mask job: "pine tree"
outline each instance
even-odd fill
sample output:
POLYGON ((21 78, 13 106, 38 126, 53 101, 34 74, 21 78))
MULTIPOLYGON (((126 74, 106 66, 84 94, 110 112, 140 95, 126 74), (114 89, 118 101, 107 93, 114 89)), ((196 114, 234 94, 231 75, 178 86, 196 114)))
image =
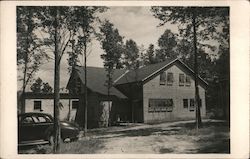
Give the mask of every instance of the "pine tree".
POLYGON ((155 56, 155 52, 154 45, 152 44, 150 44, 147 50, 145 55, 144 56, 144 64, 146 65, 153 64, 157 62, 155 56))
POLYGON ((138 66, 139 50, 137 45, 136 42, 131 39, 130 39, 126 41, 124 55, 125 56, 124 59, 124 63, 127 69, 132 70, 136 69, 140 66, 138 66))

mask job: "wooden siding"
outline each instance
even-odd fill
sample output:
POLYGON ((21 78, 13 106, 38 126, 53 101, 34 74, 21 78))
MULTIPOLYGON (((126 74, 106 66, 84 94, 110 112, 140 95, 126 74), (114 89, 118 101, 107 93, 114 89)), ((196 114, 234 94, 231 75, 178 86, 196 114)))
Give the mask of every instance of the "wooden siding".
MULTIPOLYGON (((102 111, 100 106, 100 102, 103 101, 107 101, 109 100, 108 96, 104 95, 94 92, 88 92, 88 128, 93 128, 100 127, 100 112, 102 111)), ((110 99, 112 101, 112 105, 110 115, 111 122, 117 121, 116 120, 119 114, 120 120, 126 121, 130 119, 131 119, 131 110, 128 106, 128 100, 126 99, 120 99, 114 96, 111 96, 110 99)), ((77 112, 76 117, 76 121, 79 125, 83 127, 84 125, 84 94, 82 94, 80 98, 80 102, 79 109, 77 112)))
MULTIPOLYGON (((53 117, 54 104, 54 100, 52 99, 37 98, 34 98, 30 99, 25 99, 25 112, 39 112, 51 114, 53 117), (34 101, 41 101, 41 107, 42 111, 38 110, 34 110, 34 101)), ((60 99, 60 103, 64 106, 60 109, 60 120, 65 120, 67 117, 69 110, 69 105, 70 103, 71 109, 70 115, 71 114, 70 118, 73 122, 75 120, 76 110, 77 109, 72 109, 72 101, 78 101, 78 99, 71 99, 69 103, 69 99, 60 99)))
MULTIPOLYGON (((182 73, 186 76, 187 74, 183 68, 178 65, 174 65, 169 68, 166 70, 162 70, 168 73, 168 72, 172 72, 174 77, 174 81, 172 85, 167 85, 167 81, 165 85, 160 85, 160 75, 157 76, 152 79, 143 85, 143 107, 144 121, 145 123, 159 121, 168 121, 186 119, 194 119, 195 117, 195 111, 189 111, 189 109, 185 108, 183 108, 183 99, 194 99, 195 95, 194 80, 194 78, 189 74, 191 78, 191 85, 189 86, 183 85, 185 86, 179 86, 179 74, 182 73), (174 106, 172 112, 150 112, 148 111, 149 103, 149 99, 173 99, 174 106)), ((205 89, 199 85, 199 92, 201 100, 202 100, 201 115, 203 118, 206 114, 205 95, 205 89)))

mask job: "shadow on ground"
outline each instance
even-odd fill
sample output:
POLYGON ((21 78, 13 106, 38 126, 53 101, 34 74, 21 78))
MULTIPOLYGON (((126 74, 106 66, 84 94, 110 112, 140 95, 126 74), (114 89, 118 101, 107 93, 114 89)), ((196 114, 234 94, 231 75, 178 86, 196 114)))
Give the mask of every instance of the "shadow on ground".
MULTIPOLYGON (((229 125, 224 122, 204 122, 202 128, 197 131, 194 123, 185 123, 177 124, 172 126, 168 126, 163 124, 151 126, 129 128, 127 127, 113 127, 101 129, 91 130, 88 133, 88 137, 81 138, 79 141, 68 143, 62 143, 60 151, 61 154, 95 154, 99 152, 104 152, 101 150, 108 150, 106 144, 111 141, 131 139, 131 137, 135 137, 137 141, 132 140, 136 142, 140 141, 143 144, 139 146, 145 146, 144 136, 148 139, 151 138, 152 140, 150 144, 155 143, 153 144, 157 151, 153 151, 160 154, 169 153, 192 153, 190 154, 199 153, 230 153, 230 144, 229 125)), ((18 148, 18 154, 48 154, 52 153, 52 147, 47 145, 41 145, 39 146, 18 148)), ((116 146, 123 146, 121 145, 113 145, 116 146)))

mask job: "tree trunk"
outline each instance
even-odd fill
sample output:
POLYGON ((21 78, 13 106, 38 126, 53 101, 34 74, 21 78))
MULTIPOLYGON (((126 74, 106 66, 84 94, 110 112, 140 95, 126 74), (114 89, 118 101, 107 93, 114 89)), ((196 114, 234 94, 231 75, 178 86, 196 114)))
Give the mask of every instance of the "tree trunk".
POLYGON ((196 10, 194 7, 193 9, 192 23, 193 27, 193 36, 194 52, 194 65, 195 81, 195 100, 194 104, 195 102, 196 114, 196 129, 199 129, 202 125, 200 110, 200 104, 199 100, 200 100, 199 96, 198 79, 198 68, 197 53, 197 49, 196 42, 197 44, 196 31, 196 10))
POLYGON ((25 98, 24 100, 25 96, 26 82, 27 67, 28 55, 28 50, 29 52, 28 47, 28 45, 29 41, 28 43, 29 39, 27 34, 27 42, 25 58, 24 70, 23 74, 24 72, 23 79, 23 84, 21 98, 20 97, 21 101, 21 113, 25 113, 25 98))
POLYGON ((21 113, 25 113, 25 91, 27 83, 26 80, 27 71, 28 57, 29 52, 30 38, 31 34, 30 36, 31 30, 30 28, 31 24, 31 12, 32 11, 28 10, 29 14, 29 17, 27 27, 26 43, 26 45, 25 52, 26 50, 24 61, 25 59, 24 63, 24 67, 23 84, 21 98, 20 97, 21 101, 21 113))
POLYGON ((111 101, 110 94, 110 90, 112 86, 111 87, 112 80, 111 75, 112 77, 112 69, 111 71, 109 67, 108 74, 109 74, 108 77, 108 114, 109 112, 108 117, 109 117, 108 120, 108 126, 111 126, 111 115, 110 117, 111 111, 111 101))
POLYGON ((71 96, 69 99, 69 108, 68 113, 67 120, 70 121, 71 113, 71 96))
POLYGON ((85 115, 84 116, 85 118, 84 123, 85 121, 84 126, 84 136, 86 136, 87 130, 87 121, 88 123, 87 119, 88 121, 87 113, 88 115, 87 111, 87 107, 88 103, 87 98, 87 63, 86 65, 87 59, 87 45, 85 40, 84 45, 84 67, 85 71, 84 72, 85 76, 85 80, 84 82, 85 84, 84 89, 85 101, 85 105, 84 103, 85 107, 85 112, 84 110, 85 115))
POLYGON ((55 50, 54 54, 55 56, 54 81, 54 145, 53 149, 54 153, 59 153, 60 147, 60 124, 59 117, 60 119, 59 112, 59 107, 60 93, 59 95, 60 87, 60 60, 58 46, 58 39, 57 35, 58 27, 59 11, 57 7, 55 7, 56 11, 55 20, 55 42, 55 50))

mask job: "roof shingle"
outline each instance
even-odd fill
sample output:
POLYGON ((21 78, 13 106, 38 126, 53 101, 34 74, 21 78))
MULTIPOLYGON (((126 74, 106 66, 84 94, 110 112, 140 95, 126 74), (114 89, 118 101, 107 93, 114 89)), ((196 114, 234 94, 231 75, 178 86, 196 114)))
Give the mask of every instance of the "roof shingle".
POLYGON ((131 70, 128 72, 118 80, 114 83, 117 85, 126 83, 130 83, 135 82, 142 81, 146 78, 148 77, 153 73, 161 69, 165 66, 175 61, 175 59, 166 59, 166 61, 155 64, 150 64, 152 65, 145 66, 136 70, 131 70))
MULTIPOLYGON (((93 91, 99 93, 106 95, 108 94, 107 90, 106 81, 106 77, 107 73, 105 69, 104 68, 94 67, 87 67, 87 87, 93 91)), ((126 96, 116 89, 117 88, 112 87, 110 90, 110 95, 114 95, 120 98, 127 98, 126 96)), ((83 84, 84 84, 84 67, 78 66, 75 67, 75 68, 83 84)), ((114 80, 121 76, 126 70, 119 69, 115 69, 113 75, 113 80, 114 80)))

